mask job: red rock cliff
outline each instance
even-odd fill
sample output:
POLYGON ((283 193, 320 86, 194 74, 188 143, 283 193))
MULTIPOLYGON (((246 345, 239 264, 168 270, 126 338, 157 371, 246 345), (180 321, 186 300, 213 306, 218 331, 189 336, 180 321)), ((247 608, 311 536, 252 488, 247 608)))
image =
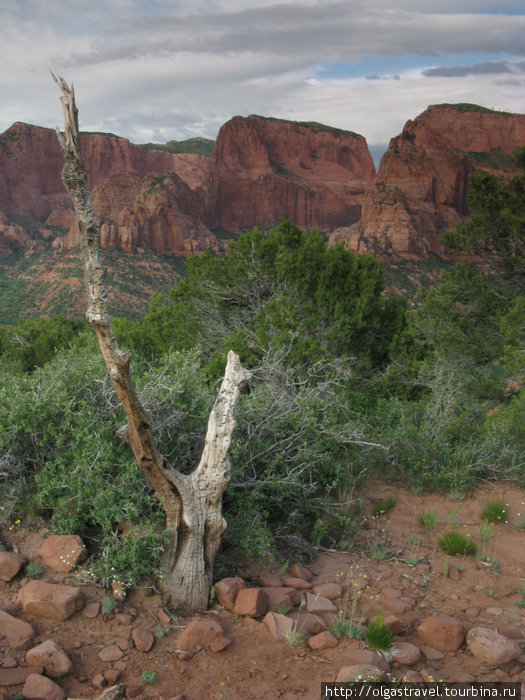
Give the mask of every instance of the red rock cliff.
MULTIPOLYGON (((130 253, 139 248, 148 248, 162 254, 184 256, 211 248, 219 252, 221 248, 216 238, 200 219, 198 213, 202 208, 202 194, 192 190, 175 172, 155 177, 150 176, 142 178, 136 172, 124 171, 110 176, 92 192, 92 199, 97 219, 100 224, 102 246, 106 248, 120 247, 130 253)), ((77 225, 74 221, 65 241, 65 246, 70 248, 78 244, 79 239, 77 225)))
POLYGON ((439 235, 469 216, 466 201, 469 177, 477 168, 482 168, 507 176, 518 172, 511 155, 514 148, 525 143, 525 115, 496 112, 472 105, 439 105, 430 107, 413 121, 408 120, 401 134, 390 141, 389 147, 381 162, 376 182, 368 187, 364 199, 361 224, 335 234, 332 240, 346 239, 354 250, 390 251, 398 254, 423 256, 432 251, 441 255, 444 251, 438 239, 439 235))
POLYGON ((207 198, 208 224, 232 231, 248 229, 255 225, 266 226, 287 218, 302 226, 330 230, 337 226, 347 225, 359 220, 365 186, 375 179, 375 168, 364 138, 352 133, 315 124, 306 124, 252 116, 247 118, 235 117, 222 127, 217 139, 210 169, 204 184, 207 198))
MULTIPOLYGON (((71 224, 71 203, 61 181, 62 157, 55 132, 49 129, 17 123, 0 136, 0 210, 6 215, 21 214, 38 221, 66 228, 71 224)), ((209 163, 209 158, 197 155, 173 154, 161 151, 146 150, 122 138, 84 133, 81 137, 81 146, 91 189, 95 188, 117 173, 132 171, 141 178, 148 176, 162 176, 169 172, 175 172, 191 189, 199 186, 209 163)))

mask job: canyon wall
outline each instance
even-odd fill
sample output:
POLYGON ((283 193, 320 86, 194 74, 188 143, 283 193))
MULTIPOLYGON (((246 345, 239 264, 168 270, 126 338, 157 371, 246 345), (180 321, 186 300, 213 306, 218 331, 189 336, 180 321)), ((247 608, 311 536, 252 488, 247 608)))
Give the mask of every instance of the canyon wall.
POLYGON ((364 138, 356 134, 313 123, 302 123, 255 116, 233 118, 220 129, 209 170, 204 182, 207 206, 207 221, 210 226, 238 232, 255 226, 266 227, 287 218, 302 227, 313 227, 325 231, 359 220, 365 187, 375 179, 375 168, 364 138))
POLYGON ((387 252, 405 256, 425 256, 432 252, 442 256, 445 252, 438 236, 469 216, 466 198, 470 176, 478 167, 506 177, 520 173, 512 158, 512 152, 516 147, 525 145, 525 115, 496 112, 472 105, 433 105, 415 119, 407 122, 401 134, 392 139, 380 165, 376 181, 368 186, 364 197, 361 221, 356 225, 335 231, 331 237, 331 241, 344 240, 354 251, 369 251, 379 254, 387 252))

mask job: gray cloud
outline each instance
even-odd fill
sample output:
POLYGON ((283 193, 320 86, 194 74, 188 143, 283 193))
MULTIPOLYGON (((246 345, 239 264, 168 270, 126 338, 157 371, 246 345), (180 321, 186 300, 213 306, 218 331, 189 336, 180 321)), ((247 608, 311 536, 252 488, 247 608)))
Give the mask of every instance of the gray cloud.
POLYGON ((458 65, 450 67, 444 66, 428 69, 422 71, 423 75, 430 77, 463 77, 471 75, 497 75, 513 73, 517 69, 525 70, 524 62, 511 64, 506 61, 500 61, 498 62, 487 62, 479 63, 469 66, 462 66, 458 65))
POLYGON ((525 61, 489 62, 490 55, 525 56, 525 19, 522 0, 396 0, 396 10, 390 0, 253 0, 247 10, 245 0, 2 0, 3 71, 0 73, 0 131, 17 119, 53 127, 62 120, 57 95, 46 68, 74 80, 83 128, 111 131, 140 142, 183 138, 194 134, 215 137, 219 126, 235 114, 259 113, 269 116, 321 121, 365 134, 373 143, 385 143, 409 119, 434 102, 483 102, 490 93, 491 106, 510 111, 525 111, 523 91, 511 82, 520 79, 525 61), (447 52, 463 55, 477 53, 479 66, 492 65, 500 68, 483 72, 479 67, 440 67, 447 52), (482 14, 484 10, 515 9, 520 15, 482 14), (366 68, 367 77, 358 75, 359 64, 373 58, 366 68), (404 59, 389 71, 388 59, 404 59), (331 64, 343 64, 346 70, 331 72, 331 64), (486 64, 479 62, 480 53, 488 55, 486 64), (428 68, 430 56, 435 67, 428 68))

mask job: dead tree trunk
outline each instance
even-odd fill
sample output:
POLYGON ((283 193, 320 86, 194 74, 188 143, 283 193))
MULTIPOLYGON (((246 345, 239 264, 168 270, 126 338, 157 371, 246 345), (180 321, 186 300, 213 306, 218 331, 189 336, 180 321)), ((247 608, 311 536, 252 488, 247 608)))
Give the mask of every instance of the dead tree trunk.
POLYGON ((212 580, 213 565, 226 524, 222 514, 222 497, 230 477, 228 450, 235 425, 234 412, 242 384, 252 375, 243 368, 237 355, 230 351, 223 381, 209 418, 205 444, 199 464, 192 474, 185 475, 172 468, 156 447, 152 426, 144 411, 131 378, 129 354, 120 350, 115 338, 107 308, 107 292, 103 281, 105 270, 99 257, 100 233, 90 197, 87 177, 81 154, 77 111, 73 89, 61 78, 53 77, 61 90, 65 124, 65 133, 57 132, 64 159, 62 179, 73 203, 79 227, 81 252, 88 298, 87 319, 94 330, 109 373, 126 413, 127 423, 117 433, 132 449, 138 464, 165 510, 167 528, 170 533, 170 542, 163 559, 161 588, 166 604, 182 614, 192 614, 206 608, 212 580))

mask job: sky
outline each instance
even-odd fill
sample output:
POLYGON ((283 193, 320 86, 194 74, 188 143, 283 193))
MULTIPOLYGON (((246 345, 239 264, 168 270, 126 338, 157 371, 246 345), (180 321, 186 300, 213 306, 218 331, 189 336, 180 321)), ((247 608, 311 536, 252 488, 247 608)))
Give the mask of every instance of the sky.
POLYGON ((363 134, 375 156, 384 150, 390 139, 430 104, 468 102, 499 110, 525 113, 525 0, 273 0, 5 0, 0 0, 1 51, 0 56, 0 133, 16 121, 54 128, 63 124, 58 92, 48 70, 74 83, 81 130, 112 132, 137 143, 179 140, 195 136, 215 138, 221 125, 234 116, 256 114, 301 121, 315 121, 363 134))

